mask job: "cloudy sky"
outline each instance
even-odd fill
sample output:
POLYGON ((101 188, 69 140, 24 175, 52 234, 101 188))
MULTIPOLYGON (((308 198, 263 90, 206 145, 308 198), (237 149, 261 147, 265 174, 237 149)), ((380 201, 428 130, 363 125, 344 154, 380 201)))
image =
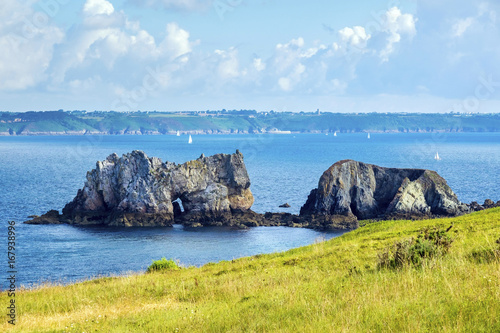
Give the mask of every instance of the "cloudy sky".
POLYGON ((295 111, 372 112, 416 111, 421 112, 500 112, 500 3, 496 0, 477 1, 455 0, 355 0, 351 1, 323 0, 311 1, 285 0, 1 0, 0 5, 0 110, 20 111, 33 110, 176 110, 245 109, 295 111))

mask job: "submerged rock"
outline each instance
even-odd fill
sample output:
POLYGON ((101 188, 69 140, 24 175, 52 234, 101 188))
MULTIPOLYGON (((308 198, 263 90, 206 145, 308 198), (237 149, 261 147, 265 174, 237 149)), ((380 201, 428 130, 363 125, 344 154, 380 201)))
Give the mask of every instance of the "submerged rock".
POLYGON ((179 165, 169 162, 164 163, 156 157, 149 158, 143 151, 134 151, 121 157, 115 154, 108 156, 106 160, 97 162, 96 168, 87 173, 87 180, 74 199, 64 207, 61 215, 52 211, 26 223, 65 223, 83 225, 93 225, 100 224, 114 226, 167 226, 172 224, 175 218, 197 219, 199 223, 216 220, 225 221, 230 217, 233 211, 247 211, 253 203, 253 196, 249 188, 250 182, 241 152, 232 155, 219 154, 208 157, 201 156, 197 159, 179 165), (178 199, 182 202, 183 212, 178 202, 172 203, 178 199))
POLYGON ((419 169, 408 169, 386 168, 351 160, 344 160, 336 163, 323 173, 316 189, 312 190, 305 204, 300 211, 301 216, 323 217, 326 221, 345 221, 355 226, 357 220, 380 218, 417 218, 437 216, 453 216, 460 215, 469 211, 468 206, 460 202, 445 180, 434 171, 419 169))

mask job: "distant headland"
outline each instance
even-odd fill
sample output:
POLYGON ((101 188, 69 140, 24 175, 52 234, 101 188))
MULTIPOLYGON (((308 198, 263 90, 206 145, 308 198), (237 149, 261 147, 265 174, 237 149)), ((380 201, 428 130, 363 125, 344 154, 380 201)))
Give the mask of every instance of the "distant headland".
POLYGON ((491 114, 439 113, 349 113, 313 112, 258 112, 254 110, 222 110, 169 112, 147 111, 125 112, 103 111, 56 111, 0 112, 0 136, 29 135, 154 135, 199 134, 227 134, 272 133, 278 134, 297 133, 345 133, 368 132, 391 133, 445 132, 500 132, 500 113, 491 114))

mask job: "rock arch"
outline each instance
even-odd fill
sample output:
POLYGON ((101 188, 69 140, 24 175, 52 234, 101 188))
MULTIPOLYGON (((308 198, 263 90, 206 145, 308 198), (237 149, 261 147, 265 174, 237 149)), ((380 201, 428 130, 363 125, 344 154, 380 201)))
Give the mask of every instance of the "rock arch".
POLYGON ((157 157, 149 158, 144 152, 136 150, 121 157, 115 154, 108 156, 106 160, 97 162, 96 168, 87 173, 87 179, 83 188, 79 190, 76 197, 64 207, 62 217, 70 224, 101 224, 122 226, 139 225, 171 225, 176 218, 187 217, 208 221, 212 219, 223 219, 235 211, 247 211, 253 203, 253 196, 250 190, 250 181, 243 160, 243 155, 237 151, 235 154, 219 154, 208 157, 203 155, 196 159, 179 165, 169 162, 163 162, 157 157), (182 202, 182 210, 179 203, 178 199, 182 202))

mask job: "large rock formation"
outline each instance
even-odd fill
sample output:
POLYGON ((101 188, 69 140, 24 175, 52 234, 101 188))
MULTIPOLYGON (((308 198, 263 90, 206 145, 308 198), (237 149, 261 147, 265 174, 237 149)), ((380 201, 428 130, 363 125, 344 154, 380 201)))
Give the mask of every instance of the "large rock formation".
POLYGON ((143 151, 134 151, 121 157, 115 154, 108 156, 106 160, 97 162, 96 168, 87 173, 87 179, 83 188, 79 190, 75 198, 65 206, 60 216, 54 216, 55 212, 35 218, 27 223, 52 223, 56 222, 85 225, 100 224, 114 226, 162 226, 171 225, 176 218, 186 222, 206 223, 223 222, 230 219, 234 212, 244 212, 250 208, 253 203, 253 196, 249 188, 250 182, 243 160, 243 155, 237 151, 234 155, 219 154, 208 157, 203 155, 199 158, 180 165, 169 162, 163 163, 158 157, 149 158, 143 151))
POLYGON ((386 168, 351 160, 344 160, 336 163, 323 173, 319 181, 317 189, 312 190, 305 204, 301 209, 300 215, 325 218, 325 224, 329 221, 344 221, 355 226, 357 219, 394 218, 416 218, 438 216, 453 216, 462 214, 468 211, 468 206, 461 203, 443 178, 433 171, 420 169, 408 169, 386 168))
POLYGON ((255 226, 280 226, 303 227, 318 229, 354 229, 359 226, 358 219, 380 219, 399 218, 410 219, 443 216, 455 216, 471 211, 500 206, 500 202, 486 200, 483 207, 475 202, 469 205, 461 203, 442 177, 431 170, 386 168, 349 160, 337 162, 322 174, 316 189, 312 190, 299 216, 288 213, 271 213, 259 214, 249 210, 253 203, 253 196, 249 188, 250 181, 240 152, 231 155, 219 154, 208 157, 203 156, 180 165, 155 158, 149 158, 143 151, 134 151, 121 157, 113 154, 103 161, 98 162, 95 169, 87 173, 87 180, 74 199, 63 208, 62 215, 54 209, 25 223, 48 224, 65 223, 83 225, 136 226, 169 226, 176 222, 186 226, 225 225, 243 228, 255 226))

